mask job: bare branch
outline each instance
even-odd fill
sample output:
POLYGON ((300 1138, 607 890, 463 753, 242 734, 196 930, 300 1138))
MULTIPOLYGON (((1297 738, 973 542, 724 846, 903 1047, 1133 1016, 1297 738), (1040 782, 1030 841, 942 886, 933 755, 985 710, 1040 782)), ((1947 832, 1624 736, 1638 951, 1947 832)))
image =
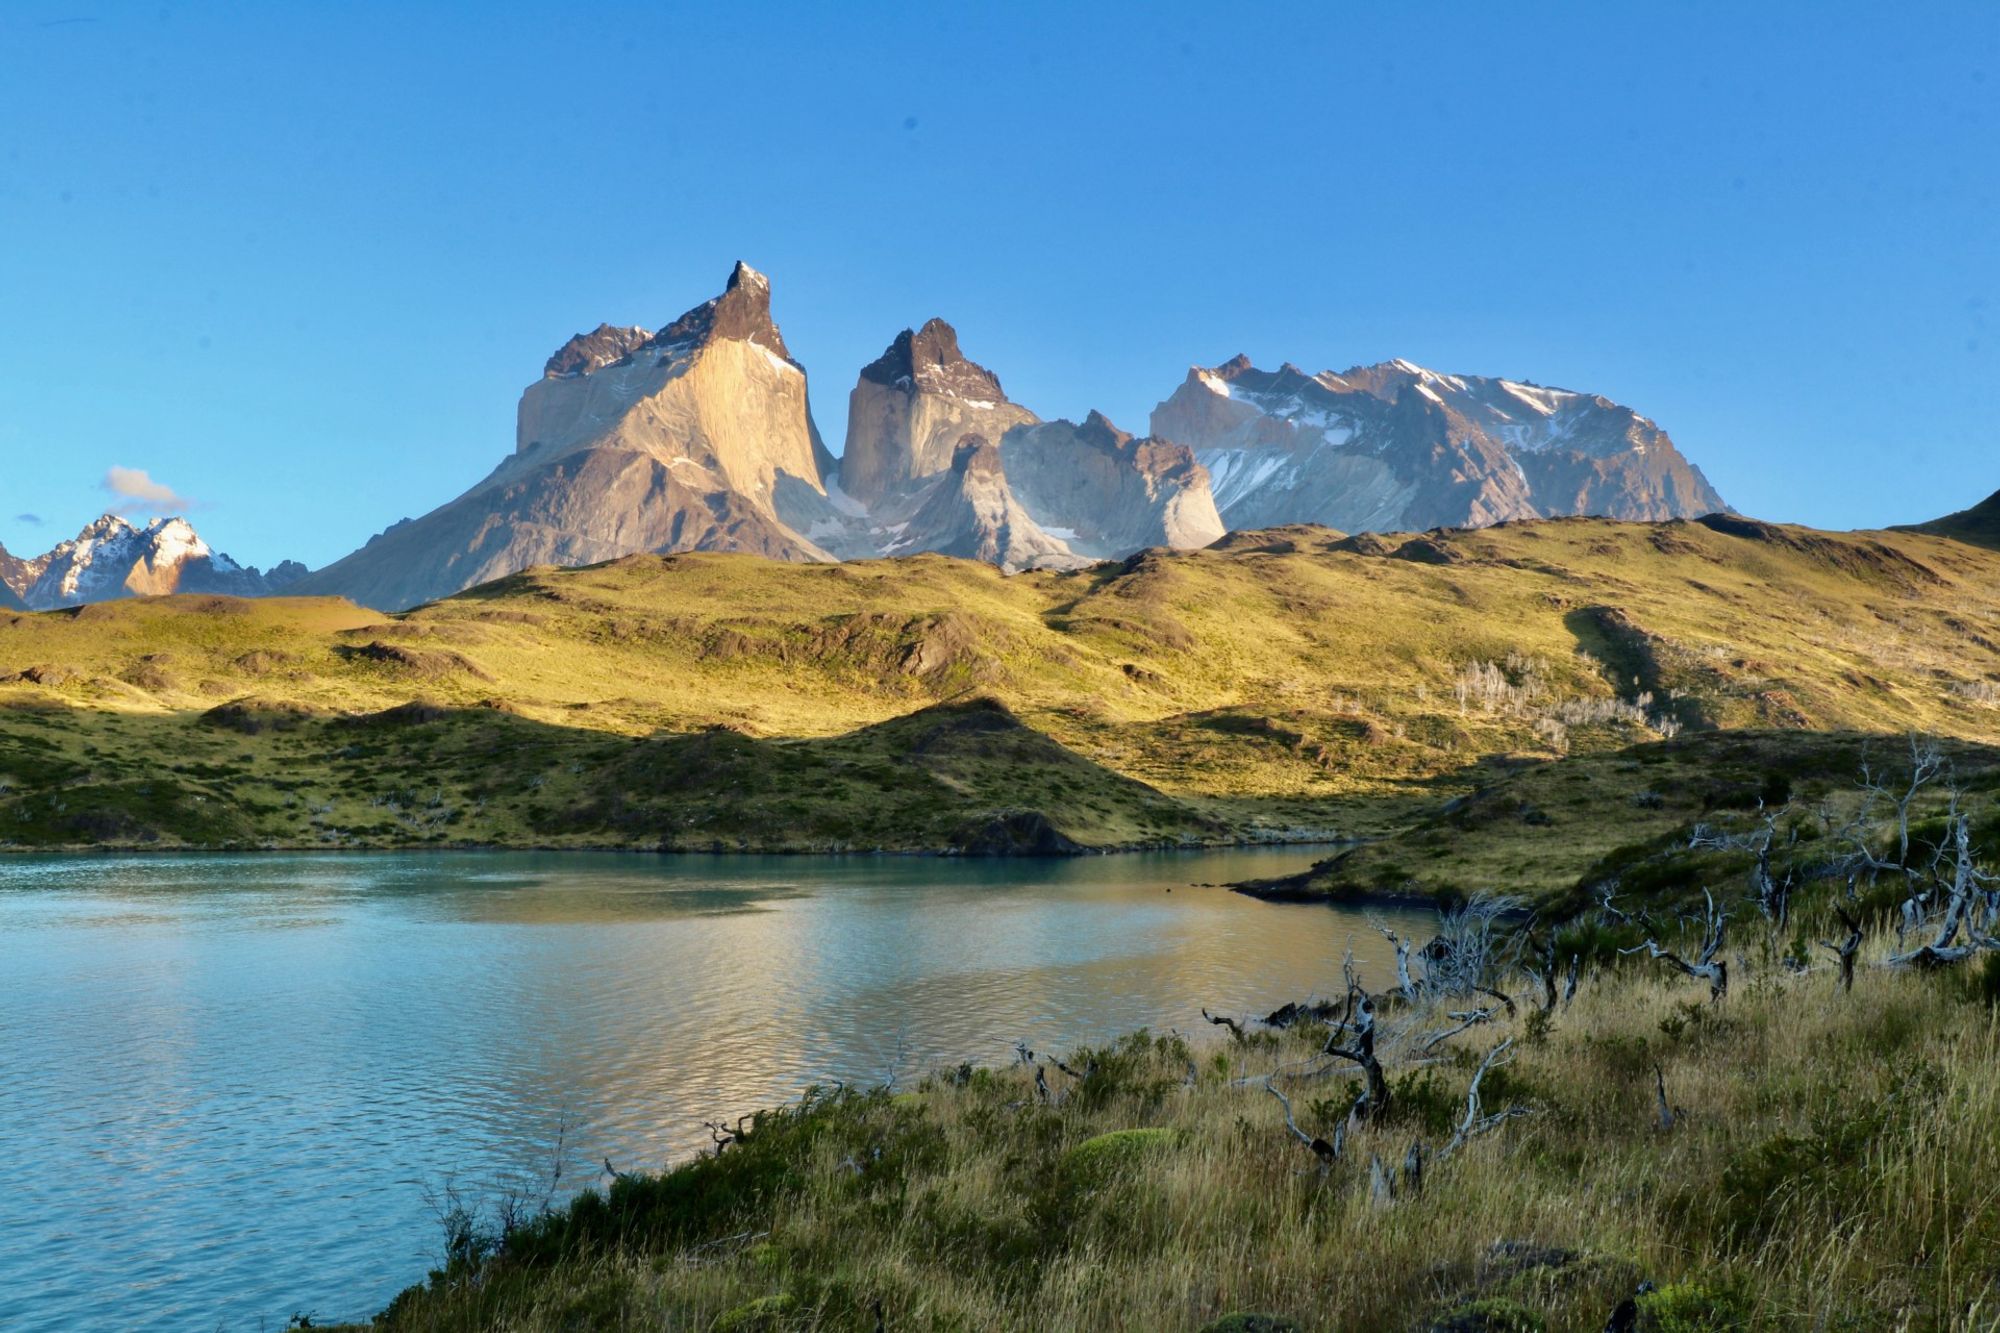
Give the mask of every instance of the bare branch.
POLYGON ((1283 1109, 1286 1126, 1290 1133, 1311 1151, 1319 1163, 1322 1174, 1340 1157, 1343 1135, 1337 1128, 1333 1142, 1306 1134, 1296 1123, 1290 1099, 1276 1087, 1273 1081, 1267 1077, 1264 1083, 1265 1089, 1280 1102, 1283 1109))
POLYGON ((1456 1025, 1433 1034, 1424 1040, 1417 1048, 1420 1054, 1427 1054, 1441 1043, 1474 1027, 1493 1020, 1497 1011, 1492 1008, 1482 1008, 1470 1011, 1453 1011, 1447 1013, 1447 1017, 1456 1021, 1456 1025))
POLYGON ((1670 1107, 1664 1086, 1663 1068, 1656 1062, 1655 1064, 1658 1128, 1662 1133, 1671 1132, 1679 1118, 1674 1108, 1670 1107))
POLYGON ((1517 1105, 1491 1115, 1482 1114, 1480 1086, 1487 1073, 1493 1068, 1505 1062, 1503 1058, 1513 1045, 1513 1038, 1501 1042, 1489 1051, 1475 1072, 1468 1088, 1465 1114, 1454 1136, 1436 1156, 1440 1161, 1472 1139, 1491 1131, 1510 1119, 1532 1113, 1530 1108, 1517 1105))
POLYGON ((1237 1042, 1242 1043, 1247 1040, 1247 1034, 1243 1026, 1238 1020, 1225 1016, 1212 1015, 1204 1007, 1201 1012, 1204 1019, 1214 1025, 1226 1027, 1230 1031, 1237 1042))
POLYGON ((1653 958, 1663 961, 1688 976, 1708 981, 1711 991, 1711 1002, 1718 1002, 1726 995, 1728 983, 1727 962, 1717 956, 1722 946, 1727 917, 1715 904, 1712 893, 1705 889, 1706 913, 1699 923, 1703 926, 1701 950, 1693 963, 1664 948, 1654 938, 1649 938, 1640 945, 1620 952, 1627 955, 1644 950, 1653 958))

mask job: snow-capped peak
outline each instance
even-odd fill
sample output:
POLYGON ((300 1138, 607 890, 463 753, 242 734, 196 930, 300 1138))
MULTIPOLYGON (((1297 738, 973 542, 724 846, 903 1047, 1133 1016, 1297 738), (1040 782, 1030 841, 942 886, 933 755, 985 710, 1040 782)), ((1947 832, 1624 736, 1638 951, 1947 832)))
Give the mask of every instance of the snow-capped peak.
POLYGON ((44 610, 128 596, 191 592, 214 592, 253 596, 275 592, 288 580, 275 570, 270 578, 211 549, 185 518, 174 516, 154 519, 141 529, 119 515, 105 514, 84 528, 76 538, 61 543, 41 559, 42 570, 21 598, 33 609, 44 610))

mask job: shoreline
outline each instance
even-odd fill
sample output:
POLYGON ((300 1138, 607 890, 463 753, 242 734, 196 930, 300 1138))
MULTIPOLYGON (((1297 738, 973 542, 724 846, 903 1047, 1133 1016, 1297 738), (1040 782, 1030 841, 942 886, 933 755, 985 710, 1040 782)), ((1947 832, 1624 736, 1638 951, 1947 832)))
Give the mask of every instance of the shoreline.
MULTIPOLYGON (((1195 843, 1132 843, 1068 852, 979 853, 946 848, 815 848, 811 847, 635 846, 630 844, 464 843, 435 844, 422 843, 355 846, 279 843, 244 845, 75 844, 46 847, 0 845, 0 858, 43 856, 207 856, 333 854, 347 855, 481 853, 555 853, 735 857, 830 857, 929 858, 958 861, 1076 861, 1099 857, 1151 854, 1191 854, 1264 849, 1347 848, 1365 841, 1316 835, 1294 839, 1281 838, 1195 843)), ((1242 892, 1238 884, 1208 885, 1242 892)))

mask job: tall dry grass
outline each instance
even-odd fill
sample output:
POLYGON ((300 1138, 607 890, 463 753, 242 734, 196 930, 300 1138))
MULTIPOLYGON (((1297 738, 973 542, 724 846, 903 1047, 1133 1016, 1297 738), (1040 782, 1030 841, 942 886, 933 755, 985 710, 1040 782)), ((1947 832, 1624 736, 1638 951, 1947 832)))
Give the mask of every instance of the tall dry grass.
POLYGON ((1266 1077, 1290 1094, 1302 1130, 1331 1136, 1356 1094, 1346 1061, 1320 1059, 1325 1028, 1256 1033, 1237 1044, 1139 1036, 1063 1060, 1080 1078, 1044 1065, 1045 1099, 1029 1067, 938 1074, 915 1093, 837 1093, 767 1118, 746 1141, 664 1177, 623 1182, 582 1221, 568 1213, 403 1297, 384 1322, 394 1328, 873 1329, 894 1329, 1202 1329, 1232 1312, 1263 1311, 1306 1329, 1598 1330, 1643 1281, 1639 1327, 1964 1330, 2000 1328, 2000 1030, 1990 964, 1939 977, 1886 969, 1873 945, 1850 994, 1826 966, 1802 975, 1735 956, 1739 975, 1726 1000, 1709 1005, 1706 987, 1638 958, 1586 978, 1573 1005, 1546 1021, 1527 1006, 1417 1056, 1420 1039, 1448 1022, 1432 1010, 1390 1009, 1381 1025, 1394 1096, 1385 1122, 1354 1127, 1329 1171, 1287 1129, 1266 1077), (1487 1112, 1518 1103, 1532 1110, 1438 1161, 1480 1057, 1508 1037, 1515 1045, 1481 1087, 1487 1112), (1413 1141, 1434 1155, 1416 1191, 1399 1172, 1413 1141), (1398 1187, 1392 1199, 1370 1184, 1374 1158, 1398 1187), (1655 1069, 1674 1123, 1661 1129, 1655 1069))

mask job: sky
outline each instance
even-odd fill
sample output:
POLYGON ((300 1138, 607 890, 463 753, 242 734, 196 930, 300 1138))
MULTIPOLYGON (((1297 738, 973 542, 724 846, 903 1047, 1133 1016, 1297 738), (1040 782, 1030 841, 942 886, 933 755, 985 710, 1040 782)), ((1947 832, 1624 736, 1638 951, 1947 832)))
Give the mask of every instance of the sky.
POLYGON ((518 394, 567 335, 605 321, 657 326, 718 292, 739 257, 769 273, 785 340, 809 372, 816 420, 838 451, 854 376, 901 328, 941 314, 1016 400, 1047 418, 1100 410, 1135 432, 1191 365, 1234 356, 1333 370, 1400 356, 1444 371, 1503 375, 1604 394, 1656 419, 1740 511, 1837 529, 1916 521, 1973 504, 2000 485, 2000 5, 1688 4, 914 5, 119 4, 100 0, 24 0, 0 8, 0 543, 20 555, 44 550, 103 512, 186 513, 214 546, 249 564, 332 561, 387 525, 453 498, 511 451, 518 394))

